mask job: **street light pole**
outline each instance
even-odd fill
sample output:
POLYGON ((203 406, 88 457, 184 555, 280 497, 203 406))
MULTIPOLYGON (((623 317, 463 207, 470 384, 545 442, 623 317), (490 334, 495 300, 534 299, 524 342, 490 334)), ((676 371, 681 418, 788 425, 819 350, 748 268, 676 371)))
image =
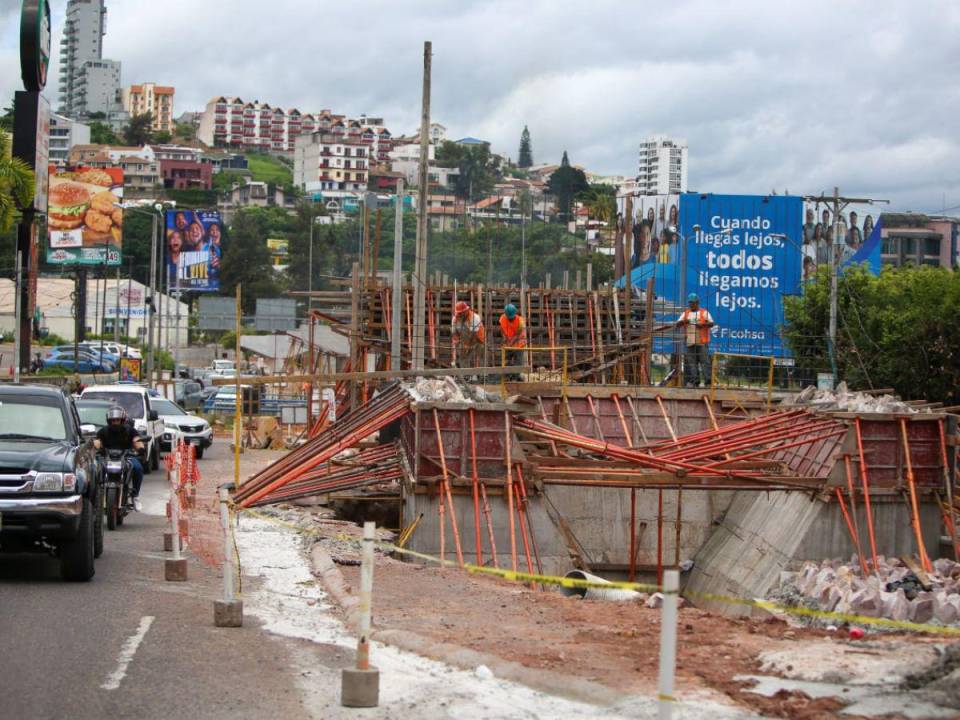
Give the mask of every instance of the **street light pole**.
POLYGON ((308 310, 312 308, 312 287, 313 265, 313 252, 314 234, 315 214, 313 205, 313 201, 311 198, 310 226, 309 231, 308 271, 308 310))
POLYGON ((158 214, 151 213, 152 222, 150 270, 148 279, 149 289, 149 300, 147 308, 148 316, 148 347, 147 372, 148 384, 152 384, 154 380, 155 364, 154 348, 155 344, 156 304, 156 279, 158 255, 157 247, 158 237, 158 214))

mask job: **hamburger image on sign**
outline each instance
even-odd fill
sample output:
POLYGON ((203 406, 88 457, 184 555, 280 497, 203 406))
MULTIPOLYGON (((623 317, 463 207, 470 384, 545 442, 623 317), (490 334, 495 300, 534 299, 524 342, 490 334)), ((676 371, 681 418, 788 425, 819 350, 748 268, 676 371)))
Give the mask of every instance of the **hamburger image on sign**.
POLYGON ((73 182, 51 183, 48 201, 48 224, 51 235, 51 247, 77 247, 82 245, 83 238, 81 229, 84 224, 85 216, 89 209, 91 201, 91 194, 84 186, 73 182))

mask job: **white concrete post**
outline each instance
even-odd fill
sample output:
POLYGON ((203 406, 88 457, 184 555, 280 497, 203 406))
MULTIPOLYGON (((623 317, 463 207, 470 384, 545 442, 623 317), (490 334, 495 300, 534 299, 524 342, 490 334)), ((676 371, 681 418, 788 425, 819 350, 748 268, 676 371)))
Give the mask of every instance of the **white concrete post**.
POLYGON ((663 600, 661 614, 661 630, 658 691, 658 720, 668 720, 672 719, 675 700, 673 696, 676 662, 679 572, 675 570, 668 570, 664 572, 663 600))
POLYGON ((341 676, 341 704, 346 707, 377 707, 379 700, 379 671, 370 665, 369 654, 374 553, 375 522, 364 522, 364 534, 362 551, 358 630, 359 634, 355 668, 343 668, 341 676))
POLYGON ((369 661, 369 639, 371 627, 371 613, 374 553, 375 522, 367 521, 364 525, 361 566, 361 583, 359 603, 359 632, 357 656, 357 670, 368 670, 370 666, 369 661))
POLYGON ((179 498, 177 490, 180 481, 181 466, 180 468, 181 457, 180 450, 178 446, 177 452, 176 461, 171 472, 170 495, 171 521, 171 529, 174 539, 172 548, 173 556, 173 560, 177 561, 181 559, 181 545, 179 535, 179 498))
POLYGON ((229 514, 229 488, 226 484, 220 486, 219 490, 221 527, 223 531, 224 541, 224 560, 223 571, 224 603, 234 602, 234 559, 232 550, 233 546, 229 514))

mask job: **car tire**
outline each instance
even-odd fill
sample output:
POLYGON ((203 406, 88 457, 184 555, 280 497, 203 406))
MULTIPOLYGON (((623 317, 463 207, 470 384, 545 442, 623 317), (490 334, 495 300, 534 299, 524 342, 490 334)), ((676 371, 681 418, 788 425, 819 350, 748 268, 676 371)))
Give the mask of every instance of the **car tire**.
POLYGON ((159 469, 159 449, 155 441, 152 445, 153 445, 151 454, 150 459, 150 467, 152 471, 159 469))
POLYGON ((85 497, 82 502, 82 508, 79 531, 76 537, 62 545, 60 551, 60 569, 62 578, 67 581, 74 582, 86 582, 92 579, 95 573, 94 560, 94 544, 95 539, 94 520, 94 509, 90 500, 85 497))
POLYGON ((202 459, 204 452, 204 448, 200 446, 197 446, 195 452, 195 456, 197 460, 202 459))

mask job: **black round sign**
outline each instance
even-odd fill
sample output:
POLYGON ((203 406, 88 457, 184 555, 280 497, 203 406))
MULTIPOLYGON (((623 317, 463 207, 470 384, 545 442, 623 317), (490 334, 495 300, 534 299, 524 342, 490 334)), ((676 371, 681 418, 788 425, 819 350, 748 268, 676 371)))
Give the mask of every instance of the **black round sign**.
POLYGON ((51 21, 48 0, 23 0, 21 18, 20 47, 21 70, 24 86, 27 91, 42 91, 46 83, 51 51, 51 21))

